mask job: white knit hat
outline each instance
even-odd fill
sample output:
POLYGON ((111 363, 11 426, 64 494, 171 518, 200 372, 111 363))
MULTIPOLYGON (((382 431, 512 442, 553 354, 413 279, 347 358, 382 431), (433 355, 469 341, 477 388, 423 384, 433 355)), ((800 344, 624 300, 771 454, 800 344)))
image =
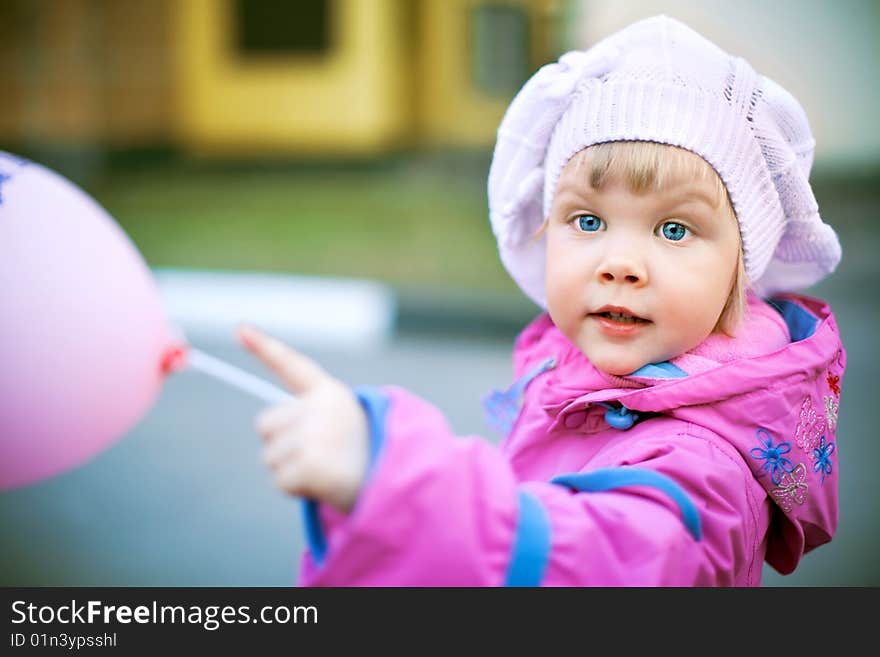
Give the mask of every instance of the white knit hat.
POLYGON ((526 294, 542 307, 546 307, 544 286, 545 238, 531 239, 550 210, 557 181, 565 164, 581 149, 597 143, 622 140, 651 141, 677 146, 698 154, 716 170, 725 184, 739 222, 746 273, 753 290, 762 295, 808 287, 835 270, 842 254, 835 231, 822 221, 808 180, 815 145, 804 110, 790 94, 768 78, 758 75, 744 59, 732 57, 684 24, 665 15, 641 20, 599 42, 591 50, 567 52, 557 63, 544 66, 520 89, 501 122, 488 180, 490 219, 504 265, 526 294))

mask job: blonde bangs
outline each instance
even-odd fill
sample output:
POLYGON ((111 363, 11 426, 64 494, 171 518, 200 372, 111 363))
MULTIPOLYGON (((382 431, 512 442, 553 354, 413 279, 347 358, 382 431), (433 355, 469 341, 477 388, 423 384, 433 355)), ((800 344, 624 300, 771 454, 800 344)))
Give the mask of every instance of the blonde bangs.
POLYGON ((666 144, 644 141, 618 141, 591 145, 574 156, 576 169, 586 169, 583 173, 588 179, 591 187, 600 191, 611 180, 623 180, 632 193, 659 192, 686 180, 714 180, 715 206, 720 208, 725 201, 730 204, 725 186, 713 168, 702 158, 687 150, 666 144))

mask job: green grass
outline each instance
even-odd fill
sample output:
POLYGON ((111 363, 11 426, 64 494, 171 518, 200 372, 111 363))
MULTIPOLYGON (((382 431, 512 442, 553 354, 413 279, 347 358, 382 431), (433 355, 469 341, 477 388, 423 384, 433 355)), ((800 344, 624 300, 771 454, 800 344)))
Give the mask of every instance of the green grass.
POLYGON ((173 163, 136 169, 117 168, 87 188, 126 231, 151 266, 285 272, 299 274, 365 277, 405 286, 464 287, 508 292, 516 290, 500 263, 488 220, 485 189, 486 171, 482 161, 459 163, 412 156, 398 161, 356 165, 274 166, 221 168, 173 163))

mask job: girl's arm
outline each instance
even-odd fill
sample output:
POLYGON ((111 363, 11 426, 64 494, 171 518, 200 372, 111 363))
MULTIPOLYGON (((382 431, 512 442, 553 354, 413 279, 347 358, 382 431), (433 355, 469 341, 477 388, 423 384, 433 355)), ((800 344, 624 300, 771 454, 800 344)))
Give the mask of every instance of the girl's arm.
POLYGON ((757 583, 761 571, 759 514, 744 482, 752 479, 733 455, 722 452, 707 435, 641 437, 616 461, 672 481, 684 498, 677 498, 674 490, 652 485, 624 485, 607 491, 577 492, 564 483, 518 482, 505 456, 485 439, 455 437, 438 409, 402 389, 359 389, 358 397, 367 412, 373 456, 365 486, 349 515, 323 505, 305 503, 308 548, 299 582, 303 585, 350 586, 438 585, 451 586, 541 585, 700 585, 757 583), (700 519, 699 539, 688 516, 695 511, 700 519))

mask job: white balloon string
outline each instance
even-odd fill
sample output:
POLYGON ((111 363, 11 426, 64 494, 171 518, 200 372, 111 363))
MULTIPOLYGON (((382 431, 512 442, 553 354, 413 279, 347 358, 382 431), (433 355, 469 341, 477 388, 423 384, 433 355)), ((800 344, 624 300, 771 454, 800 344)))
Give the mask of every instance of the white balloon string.
POLYGON ((189 366, 254 396, 261 400, 272 404, 286 402, 293 400, 294 396, 286 391, 243 370, 194 348, 190 347, 187 360, 189 366))

